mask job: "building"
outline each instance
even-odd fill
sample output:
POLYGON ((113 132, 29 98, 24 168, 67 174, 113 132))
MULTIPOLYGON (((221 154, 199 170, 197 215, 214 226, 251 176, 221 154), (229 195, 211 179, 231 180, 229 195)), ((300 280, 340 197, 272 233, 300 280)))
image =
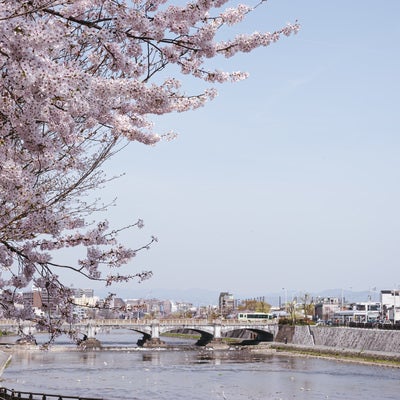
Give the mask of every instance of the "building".
POLYGON ((92 296, 88 297, 84 293, 90 294, 90 292, 76 291, 75 294, 82 294, 81 298, 73 296, 73 315, 81 320, 94 316, 96 313, 96 308, 99 302, 99 297, 92 296))
POLYGON ((173 301, 169 300, 162 300, 161 302, 162 312, 163 316, 168 316, 172 314, 172 313, 176 308, 176 306, 173 301))
POLYGON ((234 298, 232 294, 227 292, 221 292, 219 296, 219 311, 221 315, 225 317, 231 313, 235 308, 235 302, 234 298))
POLYGON ((173 315, 183 317, 189 317, 196 313, 192 303, 184 302, 175 302, 171 300, 147 299, 128 299, 124 302, 126 303, 127 316, 134 318, 140 318, 144 317, 151 318, 164 318, 173 315))
POLYGON ((22 293, 23 300, 23 304, 25 308, 31 308, 35 314, 35 315, 40 316, 44 314, 49 314, 53 316, 58 316, 58 310, 57 306, 47 292, 35 287, 33 287, 32 291, 22 293))
POLYGON ((42 305, 42 299, 40 290, 33 288, 33 290, 29 292, 26 292, 22 293, 24 306, 29 307, 33 309, 40 309, 42 305))
POLYGON ((335 322, 345 323, 352 322, 359 322, 363 323, 380 321, 381 317, 381 303, 377 302, 363 302, 355 303, 350 305, 345 309, 339 310, 334 314, 334 318, 335 322))
POLYGON ((338 298, 327 297, 327 298, 318 299, 315 305, 314 311, 315 313, 315 318, 318 320, 328 321, 329 320, 333 320, 335 314, 340 310, 341 306, 340 302, 338 298))
POLYGON ((144 299, 126 299, 125 302, 127 310, 127 314, 130 318, 134 318, 139 319, 144 317, 147 311, 147 307, 144 299))
POLYGON ((94 297, 94 290, 92 289, 86 288, 88 289, 75 288, 71 288, 73 298, 81 298, 83 297, 90 298, 94 297))
POLYGON ((390 289, 392 290, 381 290, 380 294, 380 298, 382 309, 382 318, 386 320, 390 320, 391 322, 396 323, 400 321, 400 290, 390 289))

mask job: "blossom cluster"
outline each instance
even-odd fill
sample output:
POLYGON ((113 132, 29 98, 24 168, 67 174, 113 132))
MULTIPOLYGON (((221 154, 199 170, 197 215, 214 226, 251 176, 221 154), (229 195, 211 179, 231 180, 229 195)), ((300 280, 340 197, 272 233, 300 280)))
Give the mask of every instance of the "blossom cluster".
MULTIPOLYGON (((260 4, 229 6, 227 0, 195 0, 183 5, 175 5, 166 0, 0 0, 0 264, 2 268, 0 287, 6 295, 0 303, 10 305, 9 294, 32 283, 51 292, 60 304, 67 304, 65 292, 56 272, 58 268, 68 268, 90 279, 103 280, 107 284, 135 277, 142 279, 150 276, 148 272, 125 275, 105 272, 104 267, 118 268, 131 260, 139 250, 148 248, 156 240, 152 237, 148 243, 134 250, 123 247, 118 241, 116 231, 111 231, 106 221, 91 227, 87 219, 101 208, 95 203, 85 203, 85 195, 108 181, 101 170, 103 163, 130 140, 153 146, 164 136, 153 129, 152 116, 197 109, 217 95, 214 87, 208 87, 201 93, 187 94, 177 76, 177 72, 202 80, 207 84, 235 81, 246 78, 247 74, 239 71, 230 72, 209 68, 206 63, 220 55, 228 57, 264 46, 297 32, 299 24, 289 25, 275 32, 242 34, 228 40, 216 40, 223 26, 238 24, 260 4), (71 247, 86 248, 87 256, 72 266, 66 266, 57 259, 57 251, 71 247)), ((142 223, 138 221, 134 226, 140 227, 142 223)))

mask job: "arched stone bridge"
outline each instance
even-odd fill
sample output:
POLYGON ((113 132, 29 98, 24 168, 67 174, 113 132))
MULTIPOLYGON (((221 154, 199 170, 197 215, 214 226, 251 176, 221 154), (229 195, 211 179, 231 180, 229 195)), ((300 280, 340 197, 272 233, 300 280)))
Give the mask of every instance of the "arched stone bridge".
POLYGON ((106 327, 113 328, 126 328, 137 332, 143 334, 143 339, 138 342, 139 345, 148 346, 156 346, 162 344, 160 337, 163 333, 179 330, 190 330, 199 333, 201 337, 196 344, 201 345, 206 345, 210 343, 219 343, 224 335, 231 332, 246 330, 253 332, 258 336, 256 340, 263 341, 273 341, 278 332, 278 324, 267 322, 249 322, 234 320, 215 320, 211 321, 203 319, 184 319, 138 320, 124 320, 116 319, 112 320, 106 319, 104 320, 94 320, 84 323, 74 325, 82 331, 86 328, 86 333, 88 337, 94 337, 96 331, 106 327))
MULTIPOLYGON (((95 320, 87 320, 74 324, 63 324, 62 328, 66 331, 73 330, 85 335, 89 338, 94 338, 97 332, 107 329, 118 328, 118 329, 125 328, 143 334, 143 339, 138 342, 139 345, 148 346, 157 346, 162 344, 160 337, 163 333, 179 330, 190 330, 199 333, 201 336, 196 344, 203 345, 219 343, 224 335, 231 332, 247 330, 256 334, 256 340, 263 341, 273 341, 278 332, 278 323, 255 321, 257 322, 250 322, 234 320, 214 320, 212 321, 204 319, 168 319, 152 320, 146 319, 142 320, 130 319, 97 319, 95 320)), ((35 323, 28 321, 4 320, 0 320, 0 330, 5 330, 17 332, 18 330, 26 333, 35 333, 35 323)))

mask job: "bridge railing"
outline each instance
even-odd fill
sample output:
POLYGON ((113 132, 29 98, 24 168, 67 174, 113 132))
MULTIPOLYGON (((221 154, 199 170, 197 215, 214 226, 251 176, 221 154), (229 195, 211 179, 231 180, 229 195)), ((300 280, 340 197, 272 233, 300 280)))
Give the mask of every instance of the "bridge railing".
MULTIPOLYGON (((217 319, 213 320, 207 319, 197 319, 193 318, 179 319, 153 319, 145 318, 143 319, 99 319, 83 320, 77 323, 73 324, 64 323, 63 326, 66 330, 72 327, 105 326, 120 326, 118 327, 127 326, 139 326, 156 324, 165 325, 183 325, 200 326, 218 324, 225 326, 254 325, 266 324, 273 325, 278 323, 275 321, 240 321, 236 319, 222 320, 217 319)), ((0 320, 0 327, 6 327, 23 325, 25 326, 33 324, 33 321, 4 320, 0 320)))
POLYGON ((148 319, 145 318, 141 319, 101 319, 82 321, 77 325, 87 325, 108 326, 112 325, 116 326, 133 325, 150 325, 155 323, 159 324, 194 325, 201 325, 213 323, 215 321, 210 321, 206 319, 148 319))
POLYGON ((37 393, 31 392, 15 391, 14 389, 9 389, 2 387, 0 389, 0 400, 103 400, 103 398, 92 398, 83 396, 83 397, 70 396, 50 394, 37 393))
POLYGON ((222 320, 196 319, 192 319, 186 318, 188 319, 111 319, 93 320, 83 321, 76 325, 89 325, 91 324, 95 326, 113 326, 136 325, 150 325, 154 324, 167 325, 183 325, 200 326, 216 324, 220 324, 224 326, 251 325, 269 324, 274 325, 276 324, 276 321, 241 321, 236 319, 222 320))

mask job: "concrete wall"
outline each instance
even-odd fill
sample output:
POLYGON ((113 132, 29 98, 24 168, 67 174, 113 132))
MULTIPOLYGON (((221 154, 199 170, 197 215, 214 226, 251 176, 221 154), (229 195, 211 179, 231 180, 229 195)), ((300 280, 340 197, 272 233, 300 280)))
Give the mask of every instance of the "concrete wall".
POLYGON ((310 345, 325 346, 348 349, 361 350, 392 352, 400 353, 400 331, 394 330, 385 330, 341 327, 307 326, 296 326, 294 334, 291 343, 296 344, 310 346, 310 345))
POLYGON ((292 341, 292 343, 296 344, 300 344, 304 345, 309 346, 315 345, 315 342, 313 333, 310 326, 295 326, 295 329, 292 341))

